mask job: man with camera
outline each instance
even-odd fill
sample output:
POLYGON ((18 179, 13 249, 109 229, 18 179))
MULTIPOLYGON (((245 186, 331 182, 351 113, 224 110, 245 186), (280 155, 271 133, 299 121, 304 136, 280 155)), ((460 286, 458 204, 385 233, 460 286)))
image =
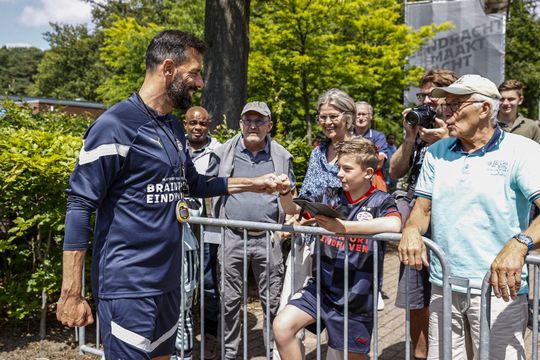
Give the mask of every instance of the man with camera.
MULTIPOLYGON (((421 236, 432 226, 432 239, 445 253, 452 276, 469 279, 468 286, 452 285, 452 354, 455 359, 478 357, 481 297, 480 290, 484 278, 497 254, 509 243, 526 251, 534 246, 533 238, 540 230, 540 221, 536 221, 528 228, 530 204, 540 205, 540 168, 536 165, 540 154, 540 146, 532 140, 502 131, 496 122, 501 96, 495 84, 489 80, 478 75, 464 75, 448 87, 436 87, 430 95, 444 99, 441 108, 450 137, 433 144, 426 153, 415 190, 417 199, 404 228, 399 248, 399 257, 403 264, 419 270, 429 265, 432 287, 430 305, 428 359, 439 359, 442 345, 442 330, 443 300, 442 291, 443 277, 441 265, 436 258, 428 260, 426 248, 421 236)), ((491 296, 490 359, 524 359, 525 355, 523 334, 526 328, 527 314, 527 271, 523 268, 512 274, 509 283, 520 279, 522 285, 512 303, 491 296)), ((498 284, 504 287, 507 280, 498 284)))
MULTIPOLYGON (((431 92, 435 87, 448 86, 457 79, 453 71, 441 69, 434 69, 427 72, 421 79, 419 85, 420 91, 417 95, 418 100, 422 105, 417 108, 403 110, 405 136, 402 144, 390 159, 390 167, 389 171, 391 178, 396 180, 409 173, 407 191, 396 191, 394 195, 404 224, 415 201, 414 191, 426 151, 430 145, 449 135, 444 121, 435 116, 435 110, 439 105, 439 99, 431 97, 431 92)), ((410 318, 411 334, 415 358, 420 359, 427 358, 427 337, 429 318, 429 303, 431 291, 431 286, 429 282, 429 271, 425 268, 419 271, 411 268, 409 279, 410 318)), ((406 280, 403 276, 405 267, 401 264, 400 271, 400 277, 396 302, 397 307, 405 308, 406 300, 406 280)), ((429 233, 425 235, 429 237, 429 233)))

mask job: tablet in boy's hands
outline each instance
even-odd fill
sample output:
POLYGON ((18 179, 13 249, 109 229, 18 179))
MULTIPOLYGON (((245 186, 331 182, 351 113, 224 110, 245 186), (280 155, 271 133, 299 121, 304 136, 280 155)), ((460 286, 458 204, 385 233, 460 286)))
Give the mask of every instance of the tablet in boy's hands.
POLYGON ((343 220, 347 218, 344 215, 338 212, 327 205, 317 202, 312 202, 304 199, 297 198, 292 201, 309 212, 313 216, 319 215, 323 215, 328 217, 341 219, 343 220))

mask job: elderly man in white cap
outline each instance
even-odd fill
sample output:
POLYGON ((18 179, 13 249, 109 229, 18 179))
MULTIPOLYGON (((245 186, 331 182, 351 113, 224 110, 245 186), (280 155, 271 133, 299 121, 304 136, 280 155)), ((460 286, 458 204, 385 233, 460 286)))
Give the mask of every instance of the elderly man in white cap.
MULTIPOLYGON (((502 131, 497 125, 497 114, 501 97, 497 88, 490 80, 477 75, 464 75, 448 87, 434 88, 431 97, 444 98, 443 111, 450 137, 433 144, 427 152, 416 188, 417 201, 405 226, 399 248, 399 256, 403 263, 420 269, 424 266, 430 266, 430 280, 433 284, 431 297, 428 359, 439 359, 441 355, 442 335, 442 271, 439 261, 432 256, 428 265, 425 246, 421 239, 431 221, 432 239, 446 252, 452 275, 470 279, 471 296, 468 304, 465 287, 453 286, 452 305, 452 351, 454 359, 477 358, 479 345, 480 301, 479 288, 496 255, 508 244, 526 251, 530 249, 540 229, 540 222, 536 221, 528 228, 528 216, 531 204, 540 205, 540 169, 537 162, 540 157, 540 146, 532 140, 502 131), (467 353, 466 343, 472 343, 472 353, 467 353)), ((521 288, 516 290, 513 301, 507 302, 493 296, 491 301, 491 326, 490 359, 525 359, 523 336, 527 321, 527 295, 526 268, 519 268, 506 282, 521 282, 521 288)))
MULTIPOLYGON (((266 103, 255 101, 246 104, 242 111, 240 120, 241 132, 214 151, 211 156, 207 175, 220 176, 227 174, 231 177, 252 177, 267 173, 287 174, 292 184, 296 184, 292 166, 292 155, 269 136, 272 126, 271 112, 266 103)), ((223 257, 221 252, 217 255, 224 264, 224 287, 221 291, 225 320, 223 325, 225 341, 225 359, 235 359, 240 345, 241 323, 240 311, 242 302, 243 276, 243 259, 244 243, 242 230, 227 228, 225 232, 225 241, 223 245, 223 257)), ((267 240, 265 231, 248 230, 247 259, 255 276, 265 316, 266 316, 266 306, 270 306, 270 319, 264 319, 272 322, 278 310, 283 272, 283 264, 280 240, 277 234, 273 234, 270 246, 270 258, 267 258, 267 240), (271 298, 267 299, 266 289, 269 285, 271 298), (270 271, 270 284, 267 284, 267 271, 270 271)), ((263 194, 248 193, 244 196, 228 195, 220 197, 214 208, 215 217, 238 220, 271 223, 283 223, 285 216, 276 194, 263 194)))

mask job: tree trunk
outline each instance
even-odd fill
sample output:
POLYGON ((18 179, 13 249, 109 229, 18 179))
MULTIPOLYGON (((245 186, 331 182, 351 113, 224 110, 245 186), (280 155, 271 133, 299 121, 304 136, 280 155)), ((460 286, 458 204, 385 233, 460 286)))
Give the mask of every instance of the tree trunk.
POLYGON ((305 114, 306 124, 307 129, 306 134, 307 141, 311 146, 312 140, 312 124, 310 104, 310 95, 308 91, 307 76, 306 71, 302 69, 302 97, 305 114))
POLYGON ((202 106, 206 108, 214 119, 213 126, 221 124, 225 118, 229 128, 238 129, 240 114, 247 97, 247 75, 249 40, 249 22, 250 0, 207 0, 205 12, 205 37, 208 47, 205 57, 205 87, 202 93, 202 106))

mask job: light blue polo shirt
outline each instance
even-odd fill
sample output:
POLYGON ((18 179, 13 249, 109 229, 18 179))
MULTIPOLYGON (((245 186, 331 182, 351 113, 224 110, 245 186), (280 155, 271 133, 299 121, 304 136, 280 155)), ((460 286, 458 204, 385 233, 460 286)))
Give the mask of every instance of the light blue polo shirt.
MULTIPOLYGON (((432 238, 447 254, 452 275, 469 278, 471 287, 480 289, 483 279, 495 257, 511 238, 528 227, 530 206, 540 195, 540 145, 525 137, 504 132, 497 127, 490 141, 482 148, 470 154, 464 151, 460 141, 455 138, 443 139, 430 146, 426 155, 414 194, 432 200, 431 219, 432 238)), ((432 255, 430 263, 430 281, 442 287, 442 271, 438 259, 432 255)), ((525 266, 522 272, 522 285, 519 294, 528 293, 525 266)), ((464 288, 454 287, 454 291, 465 292, 464 288)), ((480 290, 471 290, 478 294, 480 290)))

